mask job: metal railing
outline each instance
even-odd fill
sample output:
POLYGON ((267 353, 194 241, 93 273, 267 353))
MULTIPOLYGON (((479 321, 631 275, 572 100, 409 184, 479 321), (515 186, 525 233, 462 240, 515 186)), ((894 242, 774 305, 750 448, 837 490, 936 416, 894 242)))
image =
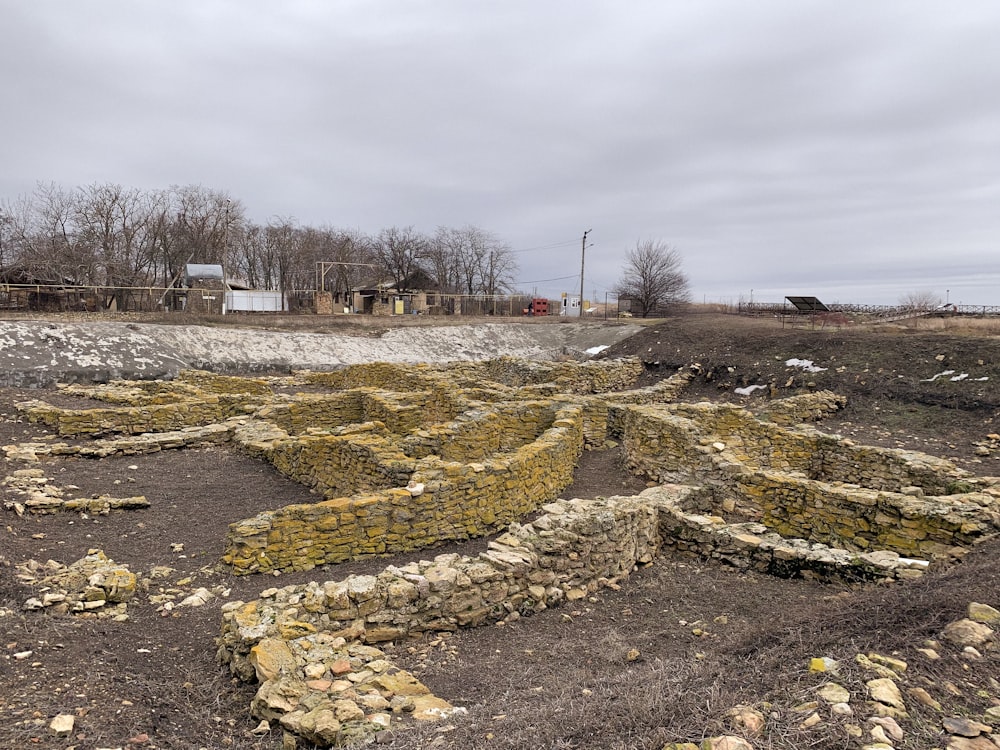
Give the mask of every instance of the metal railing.
POLYGON ((949 304, 928 308, 894 305, 879 305, 840 303, 827 304, 828 311, 799 310, 789 303, 742 302, 737 305, 735 312, 740 315, 753 317, 760 316, 779 316, 822 315, 826 312, 860 316, 872 319, 883 319, 919 316, 1000 316, 1000 305, 961 305, 949 304))
MULTIPOLYGON (((193 313, 209 315, 238 312, 224 307, 226 291, 220 287, 143 287, 53 284, 0 284, 0 311, 31 313, 44 312, 101 313, 193 313)), ((510 294, 497 295, 427 292, 425 300, 418 306, 412 304, 415 293, 385 293, 385 305, 397 297, 407 298, 406 312, 411 313, 415 306, 421 313, 444 315, 522 317, 527 314, 532 298, 526 295, 510 294)), ((277 312, 285 314, 314 314, 320 309, 343 313, 346 303, 318 305, 316 296, 330 293, 307 289, 287 291, 282 297, 285 310, 247 313, 256 315, 277 312)), ((549 315, 559 315, 560 300, 549 300, 549 315)), ((606 316, 602 310, 588 317, 596 318, 606 316)))

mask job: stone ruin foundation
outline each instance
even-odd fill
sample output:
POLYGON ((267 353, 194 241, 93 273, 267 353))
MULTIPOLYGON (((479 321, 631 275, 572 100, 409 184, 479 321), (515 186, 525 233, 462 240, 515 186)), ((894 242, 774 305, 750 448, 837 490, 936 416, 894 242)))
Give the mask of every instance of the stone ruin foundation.
MULTIPOLYGON (((260 683, 251 712, 323 746, 378 733, 404 717, 439 718, 457 710, 395 665, 374 644, 518 617, 585 597, 666 553, 695 555, 778 575, 852 581, 916 578, 937 560, 958 556, 1000 529, 999 480, 974 476, 947 461, 914 452, 863 446, 803 425, 843 406, 843 398, 825 391, 768 402, 756 413, 732 404, 673 403, 694 373, 683 370, 653 387, 634 388, 643 366, 635 360, 543 364, 502 357, 488 362, 414 366, 377 363, 322 373, 304 372, 281 378, 242 378, 189 370, 171 382, 120 382, 94 387, 66 386, 62 392, 103 401, 101 408, 63 409, 38 400, 18 405, 27 416, 81 442, 6 445, 7 457, 31 464, 47 456, 99 457, 223 443, 269 463, 322 496, 320 500, 268 512, 231 524, 221 564, 237 575, 300 570, 503 531, 479 556, 441 555, 374 574, 263 590, 257 600, 224 604, 218 656, 240 679, 260 683), (621 444, 628 468, 659 483, 634 497, 561 499, 582 450, 621 444), (528 524, 518 520, 535 510, 541 513, 528 524)), ((65 501, 47 500, 49 513, 65 501)))

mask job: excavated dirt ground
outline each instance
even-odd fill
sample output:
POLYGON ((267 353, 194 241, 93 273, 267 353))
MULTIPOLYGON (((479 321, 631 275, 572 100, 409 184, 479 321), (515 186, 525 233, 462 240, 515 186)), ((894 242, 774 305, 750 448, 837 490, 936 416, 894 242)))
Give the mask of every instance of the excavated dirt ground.
MULTIPOLYGON (((635 748, 658 750, 666 743, 722 733, 722 713, 738 703, 774 702, 775 725, 794 726, 788 707, 809 698, 805 662, 816 655, 843 658, 873 650, 916 661, 913 651, 976 600, 1000 607, 1000 543, 988 542, 951 567, 943 567, 912 583, 854 589, 750 574, 694 559, 662 559, 635 573, 618 589, 519 621, 395 646, 390 655, 446 700, 469 710, 443 724, 385 734, 379 741, 392 748, 635 748)), ((262 588, 378 570, 387 564, 444 552, 477 553, 485 540, 449 545, 427 553, 355 562, 300 574, 234 578, 215 571, 227 524, 266 509, 316 498, 272 469, 223 448, 101 459, 60 459, 44 464, 57 485, 76 485, 78 494, 146 495, 152 507, 90 518, 62 515, 21 517, 4 510, 0 530, 0 607, 12 611, 0 620, 0 748, 226 748, 272 750, 283 746, 280 728, 255 737, 248 707, 253 688, 233 682, 214 660, 221 599, 200 608, 161 613, 140 597, 126 623, 21 612, 20 604, 36 592, 18 583, 12 566, 32 558, 70 563, 94 547, 138 573, 163 564, 175 569, 169 581, 192 578, 191 586, 228 586, 230 599, 253 599, 262 588), (77 715, 73 735, 56 739, 46 727, 60 712, 77 715)), ((867 443, 914 449, 949 458, 980 475, 998 474, 1000 450, 983 453, 998 425, 1000 338, 955 327, 933 332, 810 329, 731 317, 692 315, 660 322, 608 350, 603 356, 637 355, 645 361, 647 383, 697 362, 702 372, 684 398, 748 402, 769 397, 767 388, 741 397, 734 388, 774 384, 777 396, 826 387, 849 396, 849 406, 820 427, 867 443), (810 360, 823 371, 809 372, 784 364, 790 359, 810 360)), ((927 682, 939 686, 950 681, 958 694, 931 689, 951 714, 979 715, 998 696, 987 677, 1000 677, 996 651, 972 669, 952 653, 924 668, 927 682)), ((621 470, 617 451, 585 452, 567 497, 636 493, 646 482, 621 470)), ((833 725, 769 733, 755 741, 754 748, 856 748, 833 725)), ((5 390, 0 395, 0 444, 50 438, 45 429, 22 422, 12 404, 21 399, 53 397, 53 392, 5 390)), ((935 713, 917 709, 898 748, 924 749, 943 744, 935 713)))

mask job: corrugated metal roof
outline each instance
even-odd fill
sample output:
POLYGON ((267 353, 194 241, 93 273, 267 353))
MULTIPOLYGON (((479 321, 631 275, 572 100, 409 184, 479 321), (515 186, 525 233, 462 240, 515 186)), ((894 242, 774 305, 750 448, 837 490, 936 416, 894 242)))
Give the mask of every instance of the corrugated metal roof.
POLYGON ((186 279, 213 279, 224 280, 224 274, 222 266, 215 264, 187 264, 185 268, 185 275, 186 279))

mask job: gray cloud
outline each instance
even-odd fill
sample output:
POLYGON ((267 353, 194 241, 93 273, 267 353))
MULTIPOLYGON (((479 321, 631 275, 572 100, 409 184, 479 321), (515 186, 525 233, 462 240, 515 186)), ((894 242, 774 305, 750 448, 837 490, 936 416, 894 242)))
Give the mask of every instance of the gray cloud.
MULTIPOLYGON (((954 4, 712 1, 700 3, 512 2, 485 4, 443 0, 339 3, 210 0, 143 4, 125 0, 0 0, 3 121, 0 199, 31 192, 38 180, 71 187, 109 181, 147 189, 193 183, 228 191, 259 221, 274 215, 371 231, 392 225, 480 225, 504 237, 518 252, 524 283, 578 274, 581 232, 592 228, 585 292, 603 294, 618 277, 623 253, 640 238, 660 238, 680 248, 697 299, 780 298, 788 293, 810 293, 846 301, 891 303, 908 290, 926 289, 971 303, 1000 303, 996 288, 1000 270, 1000 63, 1000 5, 982 0, 954 4)), ((578 289, 578 280, 538 283, 544 294, 578 289)))

